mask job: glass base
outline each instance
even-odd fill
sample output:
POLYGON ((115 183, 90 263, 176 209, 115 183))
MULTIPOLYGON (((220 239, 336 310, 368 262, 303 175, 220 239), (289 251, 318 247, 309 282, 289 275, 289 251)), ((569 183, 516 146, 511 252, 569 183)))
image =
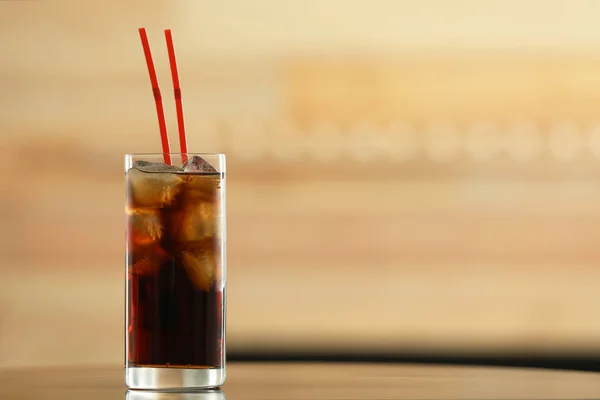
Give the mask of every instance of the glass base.
POLYGON ((125 367, 125 382, 128 388, 133 389, 166 390, 201 389, 216 388, 221 386, 225 381, 225 368, 192 368, 188 369, 184 368, 137 367, 125 367))

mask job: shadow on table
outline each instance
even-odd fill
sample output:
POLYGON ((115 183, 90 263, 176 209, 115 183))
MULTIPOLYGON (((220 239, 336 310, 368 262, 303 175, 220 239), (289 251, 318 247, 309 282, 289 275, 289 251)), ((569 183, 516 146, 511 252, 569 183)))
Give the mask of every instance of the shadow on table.
POLYGON ((552 369, 563 370, 592 371, 596 372, 600 371, 600 354, 591 354, 587 357, 552 357, 516 355, 507 355, 503 356, 491 355, 448 354, 444 355, 423 353, 419 354, 404 354, 391 352, 387 354, 375 353, 339 353, 307 352, 301 353, 285 351, 275 352, 234 352, 228 354, 228 361, 245 362, 284 362, 357 363, 427 364, 442 365, 498 366, 552 369))

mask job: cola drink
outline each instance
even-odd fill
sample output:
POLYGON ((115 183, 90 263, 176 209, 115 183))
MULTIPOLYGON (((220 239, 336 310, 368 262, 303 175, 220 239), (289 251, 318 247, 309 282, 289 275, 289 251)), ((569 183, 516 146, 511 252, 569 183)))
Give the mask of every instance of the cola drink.
POLYGON ((189 158, 181 167, 131 158, 126 163, 126 213, 127 217, 126 250, 127 267, 126 310, 126 378, 129 387, 138 388, 207 387, 219 386, 224 379, 225 355, 225 189, 224 156, 220 155, 215 160, 197 155, 189 158))

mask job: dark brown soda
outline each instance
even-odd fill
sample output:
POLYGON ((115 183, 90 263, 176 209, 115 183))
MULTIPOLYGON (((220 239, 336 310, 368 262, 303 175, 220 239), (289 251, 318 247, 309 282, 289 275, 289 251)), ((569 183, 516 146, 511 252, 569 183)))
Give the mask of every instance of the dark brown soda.
MULTIPOLYGON (((163 231, 161 239, 147 246, 148 269, 139 273, 131 266, 135 264, 135 248, 140 248, 134 237, 131 216, 129 222, 127 240, 129 249, 127 283, 128 287, 127 328, 127 361, 129 366, 147 367, 196 368, 214 368, 223 366, 224 298, 224 288, 216 283, 202 289, 191 280, 181 258, 182 242, 175 233, 182 222, 178 215, 186 211, 184 207, 190 207, 189 190, 191 183, 185 182, 171 203, 164 206, 154 208, 152 212, 159 218, 163 231)), ((203 241, 203 246, 208 247, 211 254, 220 252, 220 237, 214 236, 203 241)), ((187 179, 196 179, 196 186, 204 179, 211 179, 210 174, 185 174, 187 179)), ((210 199, 196 199, 198 207, 202 201, 221 201, 216 185, 210 199)), ((131 208, 137 208, 129 185, 128 190, 128 201, 131 208)), ((211 178, 217 182, 220 178, 217 174, 211 178)), ((219 226, 220 220, 214 223, 219 226)))
POLYGON ((222 335, 222 325, 220 318, 223 292, 208 292, 195 289, 180 266, 165 263, 156 276, 142 277, 131 277, 129 281, 131 296, 130 312, 134 317, 130 318, 129 335, 129 361, 131 366, 212 367, 220 367, 222 363, 221 341, 222 335))

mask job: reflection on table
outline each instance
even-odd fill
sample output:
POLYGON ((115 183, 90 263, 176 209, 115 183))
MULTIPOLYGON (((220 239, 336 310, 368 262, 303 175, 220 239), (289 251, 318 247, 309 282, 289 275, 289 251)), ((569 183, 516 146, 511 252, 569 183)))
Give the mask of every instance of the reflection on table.
POLYGON ((217 390, 204 390, 179 392, 173 391, 159 391, 137 390, 128 390, 125 396, 125 400, 225 400, 225 393, 219 389, 217 390))

